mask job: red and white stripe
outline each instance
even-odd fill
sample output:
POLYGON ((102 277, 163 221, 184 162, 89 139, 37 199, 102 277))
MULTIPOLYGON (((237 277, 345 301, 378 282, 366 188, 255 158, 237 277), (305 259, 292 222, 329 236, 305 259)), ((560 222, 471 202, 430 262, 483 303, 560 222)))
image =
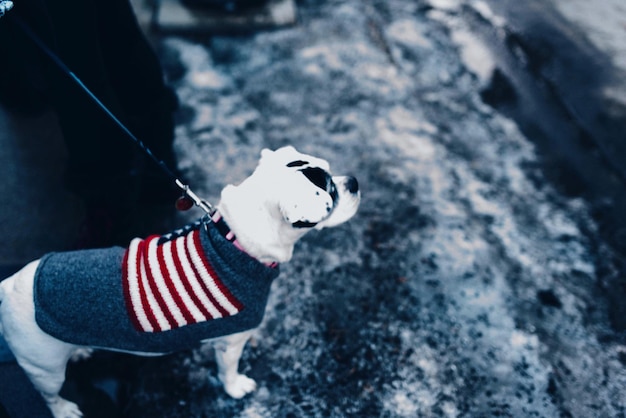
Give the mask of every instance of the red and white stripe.
POLYGON ((159 332, 209 320, 235 315, 242 310, 243 306, 220 280, 204 254, 200 241, 200 231, 196 229, 185 235, 160 243, 161 236, 151 236, 144 240, 136 238, 132 241, 125 255, 123 265, 123 283, 127 309, 136 329, 147 332, 159 332))

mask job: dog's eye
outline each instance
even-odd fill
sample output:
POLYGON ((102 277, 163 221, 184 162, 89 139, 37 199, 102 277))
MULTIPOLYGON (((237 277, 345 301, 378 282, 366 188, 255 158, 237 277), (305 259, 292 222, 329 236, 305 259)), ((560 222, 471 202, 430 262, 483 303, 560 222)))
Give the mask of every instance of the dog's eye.
POLYGON ((287 167, 300 167, 309 164, 307 161, 299 160, 295 160, 297 161, 293 161, 287 164, 287 167))
POLYGON ((303 168, 305 169, 300 170, 313 184, 325 191, 328 191, 329 185, 331 181, 330 177, 326 171, 320 168, 316 167, 303 168))
POLYGON ((318 167, 310 167, 299 170, 307 177, 307 179, 315 185, 328 193, 331 197, 334 205, 338 201, 339 195, 336 186, 331 177, 329 173, 322 169, 318 167))

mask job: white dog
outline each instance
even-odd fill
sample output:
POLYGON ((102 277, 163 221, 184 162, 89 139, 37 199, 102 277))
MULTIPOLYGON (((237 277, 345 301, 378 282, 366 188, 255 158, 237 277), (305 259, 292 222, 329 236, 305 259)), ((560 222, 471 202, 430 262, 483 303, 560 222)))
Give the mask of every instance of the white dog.
POLYGON ((0 329, 20 365, 43 396, 55 418, 73 418, 83 416, 76 404, 59 397, 68 360, 90 347, 148 355, 156 355, 192 347, 208 339, 215 344, 219 378, 230 397, 241 398, 257 388, 255 381, 238 372, 238 363, 245 344, 262 319, 271 282, 278 274, 278 263, 290 260, 295 242, 309 230, 335 226, 350 219, 356 212, 361 199, 356 178, 331 176, 328 163, 324 160, 297 152, 293 147, 285 147, 276 151, 262 150, 260 163, 252 175, 237 186, 229 185, 222 192, 216 214, 165 236, 133 240, 128 249, 114 248, 49 254, 30 264, 0 284, 0 329))

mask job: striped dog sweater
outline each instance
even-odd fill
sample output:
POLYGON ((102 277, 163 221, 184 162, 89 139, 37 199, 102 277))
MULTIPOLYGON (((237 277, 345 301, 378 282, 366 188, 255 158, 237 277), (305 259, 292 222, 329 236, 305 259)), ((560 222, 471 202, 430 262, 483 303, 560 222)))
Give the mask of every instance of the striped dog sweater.
POLYGON ((42 330, 60 340, 74 344, 121 350, 161 353, 191 348, 203 340, 243 331, 258 326, 262 320, 271 284, 279 272, 279 268, 266 266, 239 249, 232 242, 232 234, 224 233, 225 223, 198 222, 167 235, 132 240, 127 250, 119 247, 48 254, 42 258, 36 273, 34 287, 35 315, 37 323, 42 330))

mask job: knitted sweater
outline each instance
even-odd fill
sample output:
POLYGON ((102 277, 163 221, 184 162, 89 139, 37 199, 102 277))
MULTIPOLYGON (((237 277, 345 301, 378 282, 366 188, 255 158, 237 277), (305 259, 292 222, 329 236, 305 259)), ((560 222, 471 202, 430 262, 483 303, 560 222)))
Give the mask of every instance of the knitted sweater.
POLYGON ((223 236, 213 222, 199 222, 168 235, 133 240, 127 250, 119 247, 48 254, 42 258, 35 275, 34 296, 36 322, 42 330, 58 339, 73 344, 121 350, 160 353, 192 348, 200 341, 250 329, 259 325, 263 317, 271 283, 279 273, 279 268, 266 266, 239 249, 223 236))

